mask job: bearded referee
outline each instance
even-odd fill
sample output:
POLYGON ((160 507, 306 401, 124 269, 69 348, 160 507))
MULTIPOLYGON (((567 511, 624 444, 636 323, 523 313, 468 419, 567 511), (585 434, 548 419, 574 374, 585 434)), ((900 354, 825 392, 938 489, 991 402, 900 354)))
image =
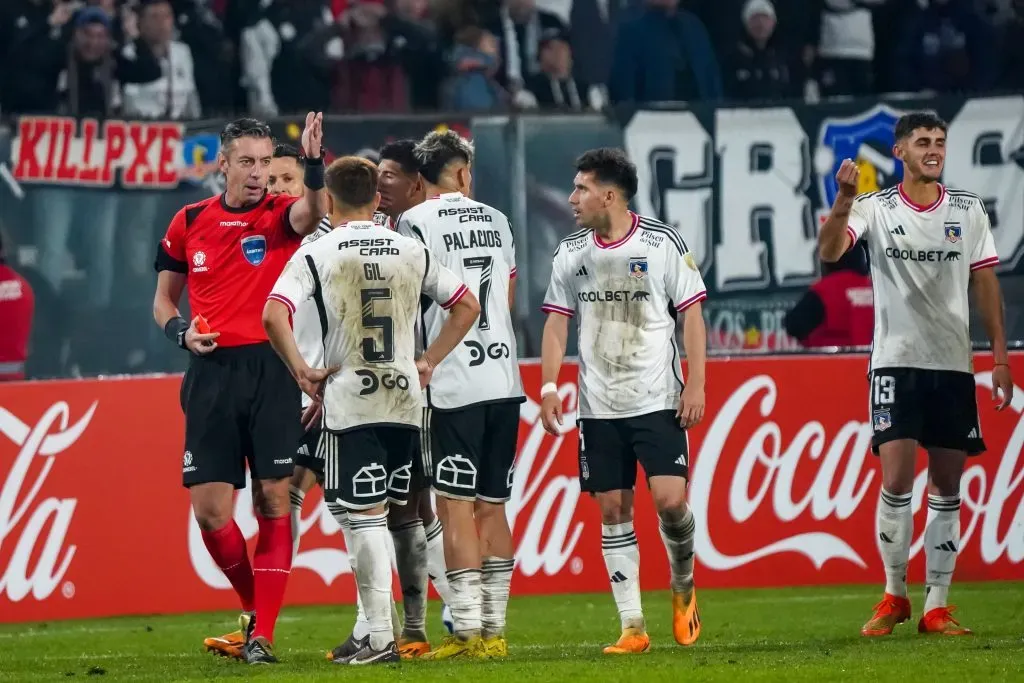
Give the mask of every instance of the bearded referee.
POLYGON ((263 304, 289 258, 297 250, 303 237, 313 232, 327 209, 321 152, 322 114, 309 112, 301 140, 307 157, 302 198, 268 194, 267 184, 274 147, 270 128, 263 122, 243 117, 223 129, 218 164, 226 179, 225 193, 182 208, 173 218, 158 249, 155 266, 158 273, 153 316, 171 341, 191 354, 180 395, 185 418, 183 480, 206 547, 238 595, 244 612, 240 625, 238 656, 251 664, 276 663, 272 643, 292 559, 292 533, 289 518, 289 485, 296 445, 302 432, 296 409, 300 399, 296 384, 269 344, 261 322, 263 304), (233 520, 233 491, 245 487, 248 463, 260 535, 251 566, 242 532, 233 520), (179 316, 178 304, 187 283, 192 323, 179 316))

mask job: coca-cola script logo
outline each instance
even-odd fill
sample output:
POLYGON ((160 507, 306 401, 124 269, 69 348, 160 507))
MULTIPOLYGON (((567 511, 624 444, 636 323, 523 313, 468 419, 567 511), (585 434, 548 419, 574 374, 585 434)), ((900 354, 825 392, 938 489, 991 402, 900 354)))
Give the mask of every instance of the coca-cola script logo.
MULTIPOLYGON (((533 576, 540 572, 550 576, 560 573, 568 566, 573 574, 582 572, 582 560, 573 556, 583 532, 583 523, 574 521, 581 489, 576 477, 551 473, 566 434, 575 428, 574 420, 568 416, 576 411, 577 389, 571 382, 561 385, 559 392, 566 405, 566 418, 562 436, 552 437, 544 431, 540 418, 540 405, 529 398, 521 407, 520 419, 529 429, 521 442, 515 468, 511 498, 506 507, 507 516, 517 539, 517 568, 525 576, 533 576)), ((292 569, 307 569, 314 572, 328 585, 351 570, 347 553, 341 549, 340 529, 325 505, 307 506, 299 526, 300 542, 292 569), (309 547, 300 540, 315 526, 326 537, 337 537, 337 547, 309 547)), ((189 517, 188 548, 192 565, 198 577, 211 588, 228 589, 230 585, 205 548, 199 528, 190 510, 189 517)), ((258 531, 247 480, 247 487, 239 492, 235 502, 234 517, 246 539, 254 537, 258 531)))
MULTIPOLYGON (((37 600, 47 599, 62 582, 76 552, 76 545, 66 545, 66 537, 77 503, 75 498, 39 497, 55 461, 55 456, 69 449, 87 428, 98 406, 96 400, 78 421, 69 426, 71 410, 66 402, 56 402, 31 426, 0 406, 0 431, 18 450, 0 492, 0 558, 8 552, 7 542, 12 539, 14 546, 0 580, 0 594, 17 603, 30 594, 37 600), (20 527, 20 536, 11 536, 20 527)), ((66 595, 73 594, 73 585, 66 583, 61 590, 66 595)))
MULTIPOLYGON (((860 525, 828 523, 849 520, 867 499, 874 513, 879 486, 873 464, 868 462, 872 429, 868 421, 850 420, 829 436, 821 422, 811 418, 793 433, 786 433, 772 417, 780 392, 772 375, 755 375, 739 386, 715 414, 694 464, 689 494, 697 528, 695 549, 699 562, 711 569, 726 571, 781 553, 795 553, 808 559, 818 570, 830 559, 844 560, 865 569, 869 560, 853 549, 868 531, 860 525), (740 525, 769 508, 774 524, 760 527, 779 529, 781 538, 737 535, 741 538, 758 539, 759 545, 737 554, 727 554, 718 548, 711 530, 724 525, 708 511, 712 495, 727 497, 729 520, 740 525), (844 535, 817 530, 786 534, 787 524, 808 512, 816 525, 844 531, 844 535), (812 485, 797 500, 794 489, 794 478, 812 463, 816 464, 812 485), (725 456, 725 445, 730 436, 747 439, 730 471, 728 464, 734 456, 725 456), (756 412, 760 425, 748 432, 737 434, 737 425, 750 423, 750 411, 756 412)), ((971 460, 962 478, 961 553, 979 532, 980 556, 987 565, 997 562, 1004 554, 1011 563, 1024 561, 1024 498, 1020 497, 1024 472, 1017 464, 1024 445, 1024 419, 1019 419, 1002 454, 990 451, 985 458, 998 458, 998 467, 991 478, 979 459, 971 460), (1012 511, 1004 508, 1016 497, 1018 505, 1012 511), (1004 512, 1010 516, 1009 525, 1004 522, 1004 512)), ((915 480, 913 510, 920 511, 926 499, 927 471, 922 470, 915 480)), ((1017 386, 1011 409, 1020 416, 1024 411, 1024 392, 1017 386)), ((977 386, 991 390, 991 372, 976 373, 977 386)), ((910 552, 915 556, 922 548, 924 531, 921 527, 910 552)), ((799 415, 807 414, 806 403, 800 402, 799 415)))

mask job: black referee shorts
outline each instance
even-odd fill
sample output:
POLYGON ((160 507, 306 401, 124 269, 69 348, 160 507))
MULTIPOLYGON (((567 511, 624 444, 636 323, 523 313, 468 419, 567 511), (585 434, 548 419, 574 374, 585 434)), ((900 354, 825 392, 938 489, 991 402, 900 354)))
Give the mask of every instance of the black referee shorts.
POLYGON ((224 482, 243 489, 245 483, 245 468, 247 462, 253 480, 286 478, 292 475, 297 444, 302 436, 300 416, 296 409, 300 402, 300 390, 285 366, 268 343, 221 348, 205 356, 192 355, 181 389, 181 404, 185 417, 185 451, 183 461, 183 483, 186 488, 201 483, 224 482))

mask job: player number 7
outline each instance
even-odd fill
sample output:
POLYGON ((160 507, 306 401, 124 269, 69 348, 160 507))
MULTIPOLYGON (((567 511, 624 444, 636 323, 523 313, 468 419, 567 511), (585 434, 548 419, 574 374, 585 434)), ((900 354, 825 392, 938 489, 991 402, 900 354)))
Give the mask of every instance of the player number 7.
POLYGON ((485 330, 489 329, 488 307, 489 295, 492 278, 492 264, 493 260, 491 256, 466 257, 463 262, 464 268, 468 270, 477 268, 481 269, 480 282, 478 297, 481 309, 479 317, 478 329, 485 330))

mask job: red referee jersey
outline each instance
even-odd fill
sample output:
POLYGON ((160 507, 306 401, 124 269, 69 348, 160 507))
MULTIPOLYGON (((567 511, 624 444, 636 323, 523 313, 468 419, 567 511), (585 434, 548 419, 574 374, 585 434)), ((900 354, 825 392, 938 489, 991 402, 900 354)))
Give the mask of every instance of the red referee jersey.
POLYGON ((0 381, 16 380, 23 379, 34 310, 34 294, 27 281, 15 271, 0 261, 0 381))
POLYGON ((219 332, 218 346, 228 347, 265 342, 267 338, 261 319, 266 299, 288 260, 301 244, 302 236, 296 233, 289 224, 289 211, 298 198, 268 194, 256 205, 240 209, 227 206, 221 195, 185 207, 174 216, 158 251, 156 268, 187 274, 189 299, 192 315, 204 315, 213 332, 219 332))

